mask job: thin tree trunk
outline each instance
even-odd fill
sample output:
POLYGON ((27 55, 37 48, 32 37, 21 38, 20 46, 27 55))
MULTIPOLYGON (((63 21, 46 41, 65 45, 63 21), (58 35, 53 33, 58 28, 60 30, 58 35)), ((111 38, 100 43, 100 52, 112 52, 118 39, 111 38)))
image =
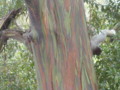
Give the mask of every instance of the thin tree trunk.
POLYGON ((86 28, 85 17, 83 4, 83 0, 25 0, 26 4, 28 8, 31 22, 31 35, 32 41, 30 42, 32 47, 34 58, 36 68, 38 84, 38 90, 97 90, 96 80, 92 62, 91 57, 92 57, 90 47, 90 45, 86 28))

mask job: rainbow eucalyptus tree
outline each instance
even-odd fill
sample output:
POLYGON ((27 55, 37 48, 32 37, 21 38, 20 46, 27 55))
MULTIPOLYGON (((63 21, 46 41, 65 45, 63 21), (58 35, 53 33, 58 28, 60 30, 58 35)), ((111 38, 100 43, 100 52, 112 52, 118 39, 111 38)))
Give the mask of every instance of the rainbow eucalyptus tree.
POLYGON ((16 39, 21 42, 22 42, 26 45, 33 55, 36 69, 38 85, 38 90, 97 90, 97 87, 95 75, 91 58, 92 56, 90 47, 90 43, 88 37, 85 20, 84 8, 83 4, 83 0, 25 0, 26 5, 28 9, 30 20, 30 30, 27 32, 23 32, 20 30, 4 30, 2 33, 3 38, 12 38, 16 39))

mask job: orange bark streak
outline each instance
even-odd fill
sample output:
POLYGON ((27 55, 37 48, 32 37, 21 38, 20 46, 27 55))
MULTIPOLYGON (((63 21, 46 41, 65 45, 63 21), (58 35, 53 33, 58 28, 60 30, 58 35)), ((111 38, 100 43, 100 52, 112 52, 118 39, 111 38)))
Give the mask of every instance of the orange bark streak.
POLYGON ((67 11, 69 11, 70 7, 70 0, 64 0, 65 4, 64 2, 64 5, 67 11))
MULTIPOLYGON (((38 64, 37 64, 39 69, 38 70, 39 70, 38 73, 40 74, 41 77, 38 77, 42 79, 41 81, 42 81, 42 85, 44 90, 47 90, 47 86, 46 86, 46 77, 45 77, 45 74, 43 70, 43 66, 42 63, 40 63, 41 61, 37 61, 38 64), (39 72, 40 72, 40 73, 39 72), (42 78, 41 77, 42 77, 42 78)), ((36 60, 39 60, 40 57, 40 51, 38 49, 39 48, 39 44, 36 44, 34 48, 35 48, 35 53, 36 55, 35 55, 36 56, 36 60)))

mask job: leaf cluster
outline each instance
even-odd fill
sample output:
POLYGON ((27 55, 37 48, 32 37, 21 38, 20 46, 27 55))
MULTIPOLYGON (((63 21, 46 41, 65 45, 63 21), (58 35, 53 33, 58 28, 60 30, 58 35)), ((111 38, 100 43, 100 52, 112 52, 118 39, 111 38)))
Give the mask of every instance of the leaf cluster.
MULTIPOLYGON (((101 90, 120 90, 120 64, 119 66, 120 60, 120 29, 119 31, 118 29, 117 34, 114 38, 113 36, 114 40, 112 42, 108 39, 100 46, 102 50, 102 54, 99 56, 97 56, 93 57, 94 62, 95 64, 95 68, 97 76, 99 88, 101 90)), ((114 28, 115 24, 120 22, 120 4, 119 0, 116 0, 116 2, 113 0, 109 0, 109 3, 107 5, 103 5, 101 4, 95 3, 95 0, 93 1, 88 0, 87 4, 89 5, 89 10, 90 18, 88 22, 90 24, 96 28, 96 30, 101 31, 99 30, 106 29, 110 29, 114 28)))

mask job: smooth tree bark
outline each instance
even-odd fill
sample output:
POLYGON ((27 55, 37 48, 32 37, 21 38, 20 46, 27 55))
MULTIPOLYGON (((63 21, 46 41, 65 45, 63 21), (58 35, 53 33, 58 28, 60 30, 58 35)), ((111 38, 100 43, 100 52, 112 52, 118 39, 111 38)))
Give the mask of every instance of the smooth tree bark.
POLYGON ((31 45, 35 63, 37 74, 38 86, 38 90, 97 90, 97 87, 93 65, 91 58, 92 56, 86 28, 85 17, 84 11, 83 0, 25 0, 29 13, 31 25, 31 31, 29 35, 30 40, 29 43, 31 45))
POLYGON ((26 5, 28 9, 31 25, 30 30, 26 32, 24 32, 20 30, 12 30, 5 28, 7 30, 0 31, 2 38, 12 38, 17 40, 25 44, 34 56, 34 60, 36 68, 37 77, 38 85, 38 90, 97 90, 97 85, 93 66, 91 49, 86 27, 83 0, 25 0, 26 5))

